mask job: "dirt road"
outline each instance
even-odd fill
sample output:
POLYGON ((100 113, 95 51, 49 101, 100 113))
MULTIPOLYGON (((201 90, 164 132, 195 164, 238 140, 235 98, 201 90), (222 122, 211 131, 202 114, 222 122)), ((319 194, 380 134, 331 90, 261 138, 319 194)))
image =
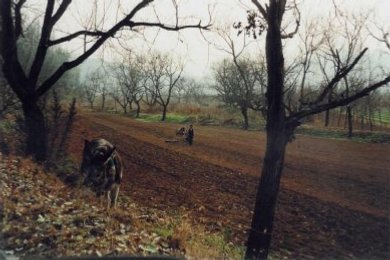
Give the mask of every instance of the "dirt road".
MULTIPOLYGON (((192 147, 182 143, 166 143, 164 139, 172 139, 178 125, 172 124, 142 122, 115 115, 91 113, 80 116, 73 134, 70 149, 75 158, 80 158, 84 138, 104 137, 116 145, 125 162, 125 177, 123 193, 144 206, 171 210, 189 214, 195 223, 200 223, 210 230, 222 231, 233 241, 238 244, 244 244, 249 224, 264 151, 265 135, 260 132, 247 132, 235 129, 195 126, 195 139, 192 147)), ((386 258, 390 257, 390 223, 389 219, 390 207, 390 145, 357 143, 348 141, 315 138, 299 136, 288 148, 284 173, 277 211, 272 247, 284 256, 306 258, 386 258)))

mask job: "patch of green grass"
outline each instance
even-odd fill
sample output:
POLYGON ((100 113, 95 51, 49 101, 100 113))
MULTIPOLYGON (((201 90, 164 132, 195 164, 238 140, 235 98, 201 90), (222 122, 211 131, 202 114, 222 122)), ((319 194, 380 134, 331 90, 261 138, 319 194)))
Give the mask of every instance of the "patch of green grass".
MULTIPOLYGON (((193 117, 188 116, 186 115, 174 114, 168 113, 166 116, 165 122, 172 123, 180 123, 178 124, 184 123, 188 123, 193 121, 193 117)), ((140 114, 139 118, 136 119, 142 121, 147 122, 161 122, 162 116, 161 114, 140 114)))
MULTIPOLYGON (((347 134, 347 130, 341 131, 343 130, 326 129, 322 129, 314 128, 307 126, 302 126, 297 129, 295 133, 300 134, 312 136, 325 138, 344 139, 348 138, 347 134)), ((373 143, 390 143, 390 133, 380 132, 368 132, 354 131, 350 140, 362 142, 373 143)))
POLYGON ((376 111, 373 115, 373 119, 374 119, 376 123, 380 123, 378 122, 380 121, 385 124, 390 124, 390 110, 385 110, 381 111, 381 113, 377 112, 376 111))
POLYGON ((203 242, 203 245, 218 252, 219 256, 227 257, 230 259, 240 259, 244 256, 245 248, 240 246, 236 246, 231 243, 226 243, 226 239, 224 234, 216 233, 211 233, 206 235, 203 242))

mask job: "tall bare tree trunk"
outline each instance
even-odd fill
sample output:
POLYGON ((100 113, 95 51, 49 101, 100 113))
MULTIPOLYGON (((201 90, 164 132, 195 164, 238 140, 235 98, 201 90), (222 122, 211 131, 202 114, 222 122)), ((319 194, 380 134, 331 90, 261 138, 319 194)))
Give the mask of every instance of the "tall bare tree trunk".
POLYGON ((46 159, 47 153, 47 132, 44 115, 38 105, 34 102, 28 101, 22 102, 22 104, 25 121, 26 138, 26 153, 33 156, 37 161, 42 162, 46 159))
POLYGON ((351 106, 347 106, 347 115, 348 131, 348 138, 351 138, 353 134, 353 121, 352 110, 351 106))
POLYGON ((330 116, 330 110, 326 110, 325 113, 325 121, 324 126, 327 127, 329 126, 330 116))
POLYGON ((101 110, 104 111, 105 105, 106 95, 104 94, 102 94, 102 99, 101 110))
POLYGON ((244 106, 242 107, 241 108, 241 112, 244 118, 244 122, 243 127, 244 130, 248 130, 249 126, 248 112, 248 108, 244 106))
POLYGON ((292 131, 288 131, 285 120, 285 114, 283 101, 284 61, 282 46, 280 26, 282 17, 281 8, 277 1, 270 1, 268 12, 268 26, 266 40, 266 52, 268 75, 267 95, 266 95, 268 107, 267 114, 267 124, 266 129, 267 143, 260 182, 257 191, 256 199, 252 221, 247 242, 246 259, 266 259, 269 251, 273 226, 273 222, 283 166, 286 147, 289 138, 292 131))
POLYGON ((140 105, 140 101, 135 101, 135 102, 137 106, 136 114, 136 118, 139 118, 140 112, 140 108, 141 110, 140 105))
POLYGON ((167 109, 167 105, 163 105, 162 107, 163 107, 162 117, 161 121, 165 121, 166 119, 167 109))
POLYGON ((279 125, 267 126, 267 147, 263 163, 262 174, 257 192, 254 213, 247 243, 246 259, 266 259, 268 255, 271 241, 271 235, 273 228, 273 222, 280 183, 284 160, 285 151, 287 143, 283 129, 283 126, 279 125))
MULTIPOLYGON (((330 111, 329 109, 325 111, 325 127, 328 127, 329 126, 330 118, 330 111)), ((329 104, 332 100, 332 95, 333 94, 329 93, 328 98, 328 99, 329 104)))

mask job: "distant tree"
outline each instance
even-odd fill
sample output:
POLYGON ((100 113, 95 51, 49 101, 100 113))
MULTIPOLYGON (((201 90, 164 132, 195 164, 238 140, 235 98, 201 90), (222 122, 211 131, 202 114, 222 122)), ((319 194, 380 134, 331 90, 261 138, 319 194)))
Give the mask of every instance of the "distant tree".
MULTIPOLYGON (((253 58, 251 59, 244 57, 244 52, 248 46, 246 34, 244 33, 243 42, 238 44, 234 39, 236 32, 232 32, 228 26, 222 26, 215 30, 219 40, 222 40, 222 45, 214 44, 217 49, 223 51, 229 55, 229 59, 220 63, 217 67, 225 66, 225 68, 218 72, 218 70, 214 69, 214 77, 217 83, 215 87, 220 97, 227 105, 239 108, 244 120, 243 129, 247 130, 249 126, 248 109, 259 110, 264 110, 263 95, 263 88, 265 85, 265 69, 263 61, 261 58, 257 60, 253 58), (222 76, 221 72, 226 75, 222 76), (227 79, 223 77, 227 75, 227 79)), ((236 28, 236 24, 232 27, 236 28)))
POLYGON ((205 88, 204 83, 201 82, 192 78, 185 78, 184 84, 185 86, 182 96, 185 102, 188 103, 192 103, 200 105, 207 105, 206 96, 207 96, 204 90, 205 88))
MULTIPOLYGON (((148 27, 155 27, 172 31, 176 31, 187 28, 207 29, 209 25, 204 26, 199 23, 184 25, 179 25, 178 7, 175 2, 173 6, 176 15, 175 24, 171 25, 164 24, 157 16, 156 22, 150 22, 150 19, 144 20, 138 20, 142 16, 136 15, 152 4, 153 0, 141 0, 134 4, 133 8, 122 17, 117 17, 115 25, 109 26, 105 22, 105 17, 94 19, 102 22, 93 24, 97 26, 83 28, 79 30, 65 35, 61 33, 59 38, 54 38, 52 34, 61 18, 68 10, 71 0, 64 0, 60 1, 50 0, 46 1, 46 6, 41 17, 40 36, 36 37, 38 42, 35 48, 29 51, 34 54, 31 65, 27 70, 23 69, 22 61, 19 57, 17 43, 26 30, 23 14, 30 10, 25 7, 26 0, 13 1, 9 0, 2 0, 0 6, 0 50, 3 73, 9 85, 21 102, 27 131, 26 144, 26 152, 39 161, 45 161, 47 153, 47 135, 44 116, 38 104, 39 99, 52 88, 59 79, 68 71, 78 66, 94 53, 109 39, 117 36, 122 29, 127 29, 132 32, 148 27), (44 78, 41 77, 42 70, 49 51, 58 45, 73 41, 80 37, 84 37, 84 52, 75 58, 69 58, 61 62, 59 66, 53 67, 54 71, 44 78)), ((154 9, 155 15, 158 10, 154 9)))
POLYGON ((99 70, 96 70, 88 75, 86 80, 83 86, 84 92, 84 96, 89 104, 91 109, 95 108, 94 107, 94 103, 97 97, 102 84, 102 77, 99 70))
POLYGON ((249 126, 248 110, 250 109, 257 110, 263 109, 264 103, 262 104, 258 101, 263 101, 262 97, 263 95, 263 87, 265 84, 265 77, 264 79, 265 69, 263 64, 247 59, 242 59, 238 61, 230 61, 225 59, 214 67, 214 73, 215 85, 212 87, 217 91, 218 95, 224 103, 232 107, 239 107, 244 119, 243 129, 247 130, 249 126))
POLYGON ((248 26, 240 25, 236 27, 241 32, 245 31, 256 37, 264 31, 266 32, 265 44, 267 68, 267 85, 266 98, 267 102, 266 131, 267 142, 263 164, 262 172, 257 192, 253 216, 247 242, 246 259, 266 259, 269 252, 275 209, 282 173, 286 148, 293 135, 296 128, 303 123, 307 117, 328 110, 347 105, 365 96, 390 82, 390 76, 388 72, 376 81, 367 83, 364 87, 357 89, 349 89, 348 95, 339 95, 330 100, 328 99, 329 93, 334 92, 339 84, 351 73, 367 51, 367 47, 354 53, 352 59, 348 60, 340 55, 340 62, 327 82, 321 86, 315 97, 303 103, 295 110, 286 110, 285 97, 285 69, 283 49, 288 43, 282 44, 282 40, 293 37, 299 29, 300 21, 300 13, 295 0, 287 4, 287 0, 269 0, 267 6, 257 0, 251 0, 257 11, 248 11, 248 26), (283 22, 284 14, 289 10, 295 14, 296 22, 290 33, 283 22))
POLYGON ((131 96, 130 92, 124 85, 120 84, 116 84, 110 91, 109 95, 113 98, 115 102, 119 104, 122 109, 124 114, 127 114, 129 105, 130 105, 131 96))
POLYGON ((184 77, 181 77, 177 83, 175 94, 175 95, 177 99, 177 103, 180 104, 182 100, 182 98, 186 91, 188 87, 188 79, 184 77))
MULTIPOLYGON (((324 78, 324 84, 328 84, 332 74, 336 73, 341 68, 351 63, 354 58, 358 55, 363 46, 363 39, 365 36, 365 26, 368 16, 350 16, 341 12, 336 6, 335 16, 329 22, 329 27, 324 34, 324 44, 322 50, 322 54, 318 55, 318 59, 324 78), (340 44, 341 41, 345 44, 340 44)), ((367 84, 368 78, 368 74, 365 68, 369 67, 363 58, 358 65, 338 82, 332 90, 328 92, 326 97, 330 103, 338 95, 347 97, 361 89, 367 84)), ((353 111, 355 102, 351 102, 346 105, 346 114, 348 129, 348 137, 352 137, 353 131, 353 111)), ((331 108, 325 111, 325 126, 329 125, 331 108)))
POLYGON ((101 98, 101 110, 104 111, 105 107, 106 100, 109 92, 109 84, 107 82, 107 77, 103 77, 99 87, 98 93, 100 94, 101 98))
POLYGON ((165 54, 159 53, 155 53, 147 58, 147 62, 145 66, 145 72, 147 76, 148 80, 146 85, 149 86, 146 88, 153 92, 155 96, 155 102, 159 104, 162 108, 162 116, 161 121, 165 121, 166 117, 167 110, 170 103, 173 92, 177 85, 184 69, 183 64, 179 61, 177 61, 165 54))
POLYGON ((136 117, 139 117, 141 106, 140 104, 143 97, 144 96, 145 86, 147 79, 145 74, 143 61, 145 60, 143 56, 132 55, 131 53, 127 53, 127 56, 123 56, 122 61, 114 65, 112 69, 114 73, 113 74, 115 78, 123 96, 122 99, 122 108, 125 107, 124 104, 128 104, 130 106, 133 101, 137 107, 136 113, 136 117))

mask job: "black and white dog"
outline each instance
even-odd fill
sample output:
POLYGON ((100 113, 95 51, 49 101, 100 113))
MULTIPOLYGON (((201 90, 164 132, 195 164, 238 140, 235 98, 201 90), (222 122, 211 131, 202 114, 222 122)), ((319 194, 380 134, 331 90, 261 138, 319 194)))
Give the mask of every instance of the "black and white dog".
POLYGON ((97 196, 105 195, 108 201, 107 208, 109 208, 113 205, 114 209, 116 207, 119 190, 122 179, 123 165, 120 157, 115 147, 111 143, 104 139, 95 139, 90 141, 86 140, 85 141, 83 153, 83 158, 81 166, 81 173, 85 176, 83 184, 93 190, 97 196))

